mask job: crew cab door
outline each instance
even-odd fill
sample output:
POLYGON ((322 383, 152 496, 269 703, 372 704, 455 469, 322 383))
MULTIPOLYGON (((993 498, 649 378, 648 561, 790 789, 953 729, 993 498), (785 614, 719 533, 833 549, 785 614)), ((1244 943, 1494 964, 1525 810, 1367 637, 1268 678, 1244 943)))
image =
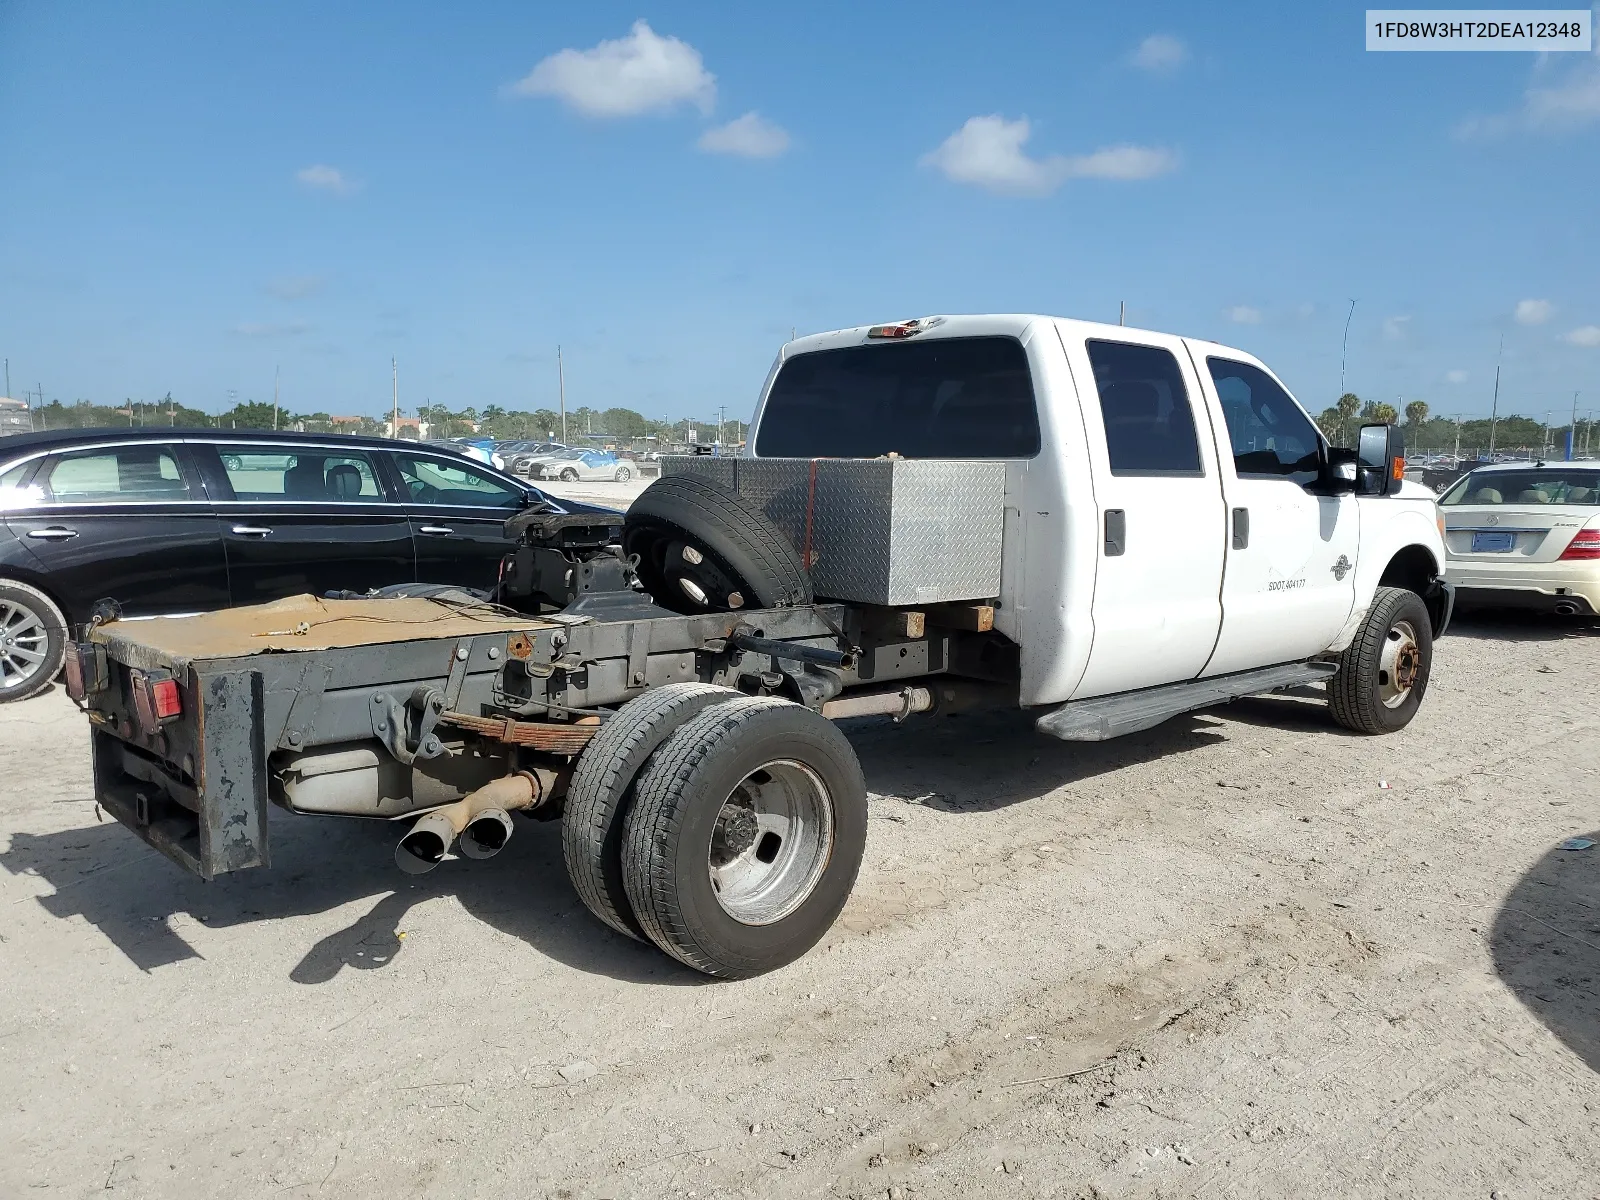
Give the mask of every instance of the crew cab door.
POLYGON ((1322 452, 1320 435, 1309 418, 1271 373, 1251 357, 1202 342, 1188 341, 1217 430, 1227 438, 1221 473, 1228 510, 1228 551, 1222 589, 1222 629, 1204 675, 1216 675, 1310 657, 1324 651, 1342 629, 1352 609, 1360 519, 1355 496, 1314 494, 1322 452))
POLYGON ((386 492, 371 449, 278 441, 191 443, 191 448, 224 500, 217 504, 226 551, 230 591, 234 605, 265 602, 302 593, 320 596, 335 590, 361 591, 415 580, 413 538, 404 507, 386 492))
POLYGON ((424 583, 451 584, 491 591, 497 586, 502 558, 514 547, 504 530, 504 522, 528 503, 527 490, 514 480, 464 457, 421 450, 397 449, 387 454, 407 498, 406 509, 415 537, 418 580, 424 583))
POLYGON ((1116 339, 1064 339, 1084 419, 1095 499, 1099 512, 1099 551, 1093 587, 1093 639, 1086 671, 1073 694, 1076 699, 1196 678, 1212 654, 1222 618, 1220 602, 1226 528, 1215 443, 1192 363, 1179 338, 1120 330, 1116 339))
POLYGON ((85 621, 95 600, 113 598, 129 616, 214 610, 228 605, 227 577, 218 517, 182 444, 133 441, 62 450, 47 457, 33 475, 28 497, 3 516, 10 530, 37 563, 41 583, 65 608, 69 622, 85 621))

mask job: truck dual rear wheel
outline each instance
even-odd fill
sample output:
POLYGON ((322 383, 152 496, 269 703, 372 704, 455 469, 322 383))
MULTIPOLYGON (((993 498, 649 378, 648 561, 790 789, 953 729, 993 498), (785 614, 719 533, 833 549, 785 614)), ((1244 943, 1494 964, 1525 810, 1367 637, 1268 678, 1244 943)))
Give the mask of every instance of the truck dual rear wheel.
POLYGON ((1380 587, 1355 638, 1339 657, 1339 669, 1327 685, 1331 711, 1336 723, 1357 732, 1376 735, 1398 731, 1411 722, 1425 694, 1431 669, 1432 641, 1430 617, 1422 597, 1404 588, 1380 587))
POLYGON ((596 917, 621 934, 646 941, 631 908, 622 878, 621 851, 625 816, 632 802, 636 777, 652 754, 680 726, 711 704, 740 695, 731 689, 700 683, 678 683, 656 688, 627 702, 605 723, 583 752, 568 788, 562 820, 563 852, 568 873, 581 900, 596 917))
POLYGON ((777 699, 741 697, 712 705, 678 728, 653 757, 638 781, 622 847, 622 878, 635 916, 652 941, 672 956, 703 973, 728 978, 750 977, 785 965, 804 955, 833 924, 853 888, 864 850, 867 825, 866 789, 859 764, 848 742, 827 719, 799 705, 777 699))

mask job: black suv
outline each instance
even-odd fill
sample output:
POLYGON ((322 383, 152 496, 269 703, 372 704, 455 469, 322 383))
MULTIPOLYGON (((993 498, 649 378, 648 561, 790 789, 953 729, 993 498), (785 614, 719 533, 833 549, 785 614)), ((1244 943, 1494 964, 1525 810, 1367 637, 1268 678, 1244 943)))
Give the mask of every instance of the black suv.
POLYGON ((405 441, 260 432, 228 434, 202 430, 100 429, 18 435, 0 441, 0 703, 41 691, 59 670, 66 629, 86 621, 96 600, 114 598, 127 616, 202 611, 308 593, 367 589, 414 582, 494 588, 501 559, 512 546, 503 530, 506 518, 540 498, 565 511, 606 511, 547 496, 518 479, 467 458, 405 441))

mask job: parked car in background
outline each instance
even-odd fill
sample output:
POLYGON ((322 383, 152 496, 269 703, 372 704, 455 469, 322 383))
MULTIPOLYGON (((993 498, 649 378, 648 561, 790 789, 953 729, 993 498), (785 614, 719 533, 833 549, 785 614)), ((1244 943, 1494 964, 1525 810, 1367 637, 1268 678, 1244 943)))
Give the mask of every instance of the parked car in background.
POLYGON ((560 442, 547 441, 524 443, 518 449, 503 455, 507 461, 507 470, 515 474, 528 474, 535 460, 564 452, 569 448, 560 442))
POLYGON ((66 628, 86 622, 96 601, 114 598, 127 616, 200 611, 333 590, 361 591, 409 582, 452 584, 488 590, 496 586, 500 561, 513 544, 504 534, 505 518, 540 499, 566 511, 607 511, 572 501, 552 500, 528 484, 464 456, 427 445, 373 438, 205 431, 101 429, 17 435, 0 443, 0 701, 22 698, 44 688, 60 667, 66 628))
POLYGON ((1600 461, 1577 461, 1538 465, 1490 465, 1471 471, 1452 486, 1439 502, 1445 525, 1448 577, 1457 587, 1458 604, 1464 606, 1525 608, 1567 616, 1600 614, 1600 461))
POLYGON ((531 477, 538 479, 558 479, 566 482, 607 480, 614 481, 627 481, 633 477, 636 469, 631 463, 620 458, 613 451, 569 450, 552 457, 535 459, 530 468, 531 477))

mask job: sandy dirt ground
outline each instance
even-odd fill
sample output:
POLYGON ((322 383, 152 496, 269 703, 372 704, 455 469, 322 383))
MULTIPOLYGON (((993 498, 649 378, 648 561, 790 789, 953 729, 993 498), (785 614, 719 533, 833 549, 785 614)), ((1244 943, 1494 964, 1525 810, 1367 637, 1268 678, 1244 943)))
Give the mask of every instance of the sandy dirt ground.
POLYGON ((653 482, 655 478, 641 478, 625 482, 605 481, 565 483, 560 481, 532 481, 535 486, 557 498, 568 498, 592 504, 624 510, 653 482))
POLYGON ((1465 621, 1439 647, 1430 696, 1411 728, 1384 740, 1342 734, 1311 694, 1247 701, 1101 746, 1049 742, 1019 713, 851 727, 872 793, 868 859, 836 930, 794 967, 744 983, 712 983, 605 929, 580 906, 562 872, 557 827, 528 822, 492 862, 451 861, 419 880, 394 870, 392 827, 273 814, 273 868, 201 884, 95 814, 83 721, 58 691, 0 711, 0 1172, 0 1196, 553 1197, 1593 1197, 1600 1189, 1600 850, 1559 850, 1574 834, 1600 839, 1600 635, 1575 626, 1506 618, 1465 621))

